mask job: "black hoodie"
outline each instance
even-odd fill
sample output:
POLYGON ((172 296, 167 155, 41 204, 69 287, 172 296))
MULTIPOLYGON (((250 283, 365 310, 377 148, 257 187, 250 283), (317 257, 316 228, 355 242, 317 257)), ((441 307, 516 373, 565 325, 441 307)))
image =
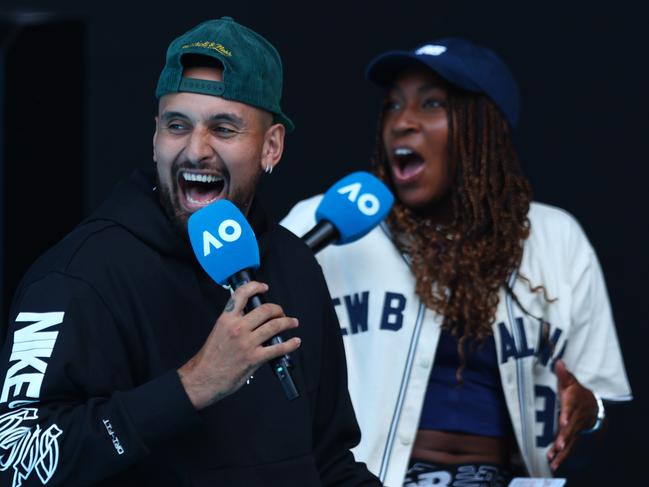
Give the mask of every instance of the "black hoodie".
POLYGON ((255 204, 248 215, 260 243, 261 265, 256 279, 269 284, 268 301, 280 304, 287 315, 299 318, 300 326, 294 333, 302 338, 302 345, 293 355, 293 376, 301 397, 288 402, 269 366, 263 365, 242 389, 198 413, 194 410, 175 371, 201 348, 229 297, 229 292, 212 281, 199 266, 185 237, 176 231, 158 203, 151 176, 137 171, 100 209, 34 264, 20 285, 11 307, 9 328, 0 359, 3 384, 0 402, 0 486, 62 485, 251 486, 381 485, 362 464, 356 463, 349 450, 360 438, 347 390, 346 369, 338 324, 321 271, 306 245, 278 225, 269 225, 255 204))

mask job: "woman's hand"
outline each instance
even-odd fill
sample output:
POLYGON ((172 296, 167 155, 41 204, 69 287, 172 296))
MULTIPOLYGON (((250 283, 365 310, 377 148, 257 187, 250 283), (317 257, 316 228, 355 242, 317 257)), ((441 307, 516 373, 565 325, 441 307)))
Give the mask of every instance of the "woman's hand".
POLYGON ((554 366, 558 382, 558 391, 560 406, 559 425, 556 438, 547 454, 551 469, 555 471, 567 457, 574 446, 580 432, 589 428, 595 423, 598 409, 596 400, 592 392, 580 384, 573 374, 569 372, 563 360, 559 359, 554 366))

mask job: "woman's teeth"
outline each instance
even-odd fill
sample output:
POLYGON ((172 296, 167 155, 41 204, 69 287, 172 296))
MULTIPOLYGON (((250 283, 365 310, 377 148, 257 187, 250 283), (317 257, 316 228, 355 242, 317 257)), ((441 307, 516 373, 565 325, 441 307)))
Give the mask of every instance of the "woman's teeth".
POLYGON ((415 153, 412 149, 408 148, 399 147, 399 148, 394 149, 394 155, 398 157, 409 156, 415 153))

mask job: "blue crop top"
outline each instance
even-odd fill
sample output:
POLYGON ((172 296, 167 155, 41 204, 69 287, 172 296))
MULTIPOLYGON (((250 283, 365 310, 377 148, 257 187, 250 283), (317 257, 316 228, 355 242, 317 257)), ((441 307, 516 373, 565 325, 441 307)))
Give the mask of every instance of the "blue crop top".
POLYGON ((457 350, 458 340, 446 331, 442 331, 424 402, 419 428, 431 430, 453 431, 485 436, 504 437, 510 435, 511 425, 500 380, 494 339, 492 335, 481 342, 467 340, 465 347, 466 365, 462 372, 463 383, 457 382, 456 375, 460 362, 457 350))

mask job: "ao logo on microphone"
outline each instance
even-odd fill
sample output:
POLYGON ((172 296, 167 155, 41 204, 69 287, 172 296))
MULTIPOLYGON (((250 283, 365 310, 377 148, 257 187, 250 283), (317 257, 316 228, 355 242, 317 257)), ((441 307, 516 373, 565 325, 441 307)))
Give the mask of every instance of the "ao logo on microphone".
POLYGON ((226 284, 230 276, 243 269, 255 269, 259 267, 259 251, 256 237, 252 228, 240 210, 230 201, 224 199, 213 202, 193 213, 188 219, 188 231, 192 249, 200 264, 210 277, 220 285, 226 284))
POLYGON ((339 235, 336 245, 350 243, 366 234, 382 220, 390 209, 394 200, 393 196, 384 183, 371 174, 363 171, 357 171, 341 179, 326 191, 316 210, 316 222, 326 221, 333 224, 339 235))
POLYGON ((374 195, 370 193, 366 193, 360 194, 363 185, 359 182, 356 182, 338 189, 337 192, 342 195, 347 194, 347 197, 351 202, 356 204, 361 213, 367 216, 373 216, 379 212, 381 206, 378 198, 374 195))
POLYGON ((239 239, 242 233, 241 225, 235 220, 231 219, 226 219, 219 224, 217 233, 220 240, 207 230, 203 230, 203 256, 206 257, 211 254, 211 246, 218 250, 223 247, 223 242, 232 243, 239 239))

